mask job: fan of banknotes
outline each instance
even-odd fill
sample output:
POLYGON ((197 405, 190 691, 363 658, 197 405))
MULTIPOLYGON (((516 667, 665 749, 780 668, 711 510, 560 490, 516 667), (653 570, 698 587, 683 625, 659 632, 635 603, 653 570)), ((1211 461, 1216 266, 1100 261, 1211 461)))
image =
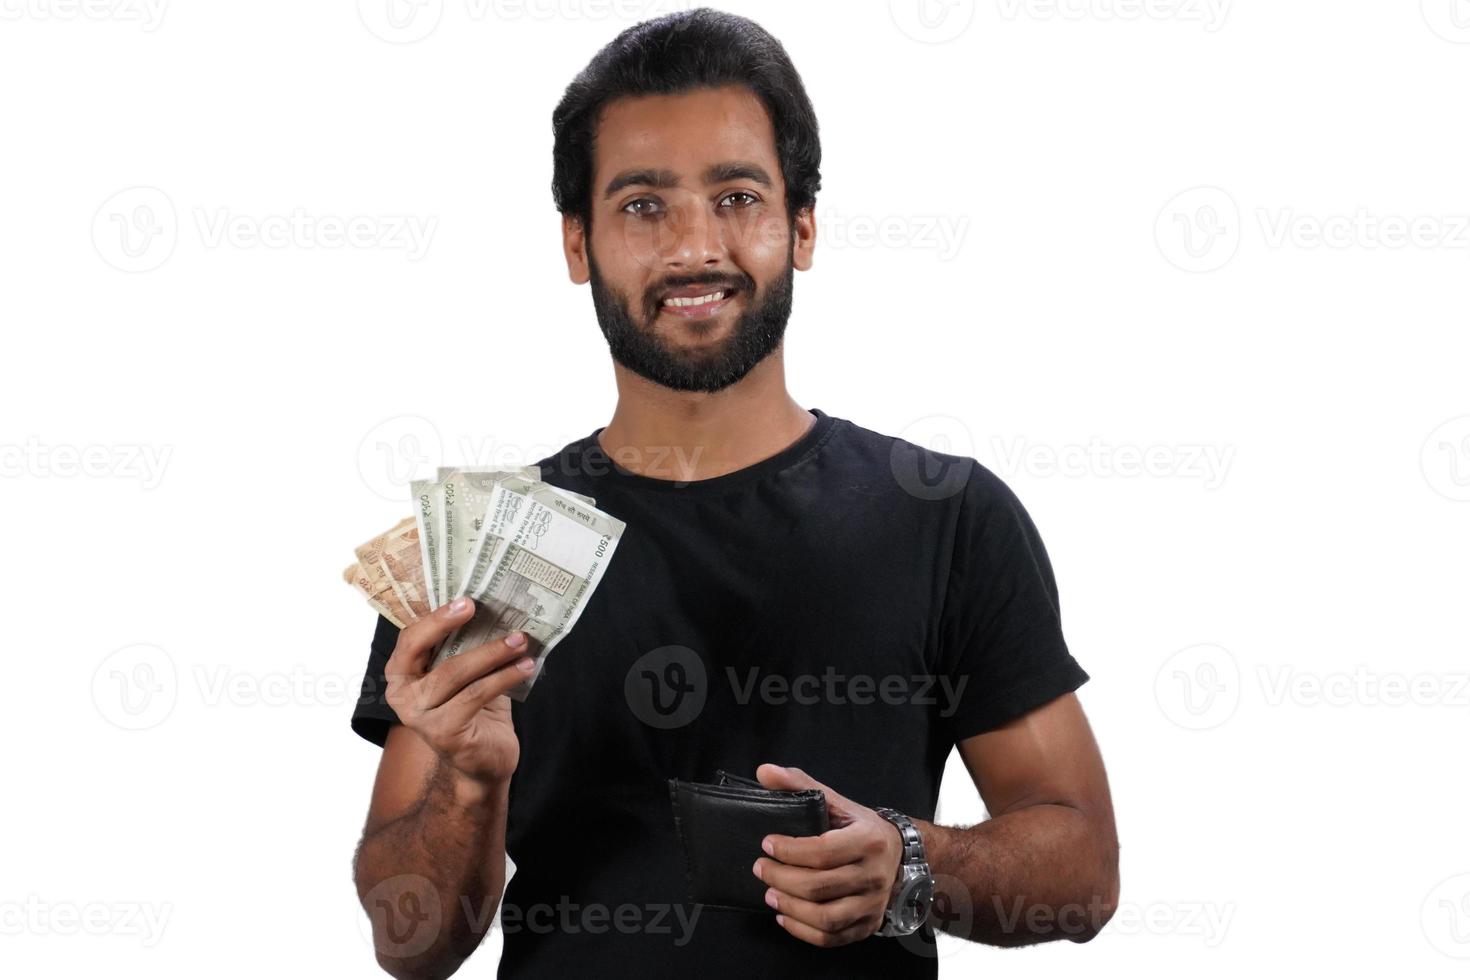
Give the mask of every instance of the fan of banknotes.
POLYGON ((355 549, 357 561, 343 572, 346 581, 363 594, 373 608, 401 629, 457 596, 471 596, 477 604, 473 618, 445 639, 435 654, 434 663, 519 629, 528 634, 537 666, 509 695, 523 701, 540 674, 553 647, 570 631, 604 574, 626 525, 595 507, 594 499, 543 483, 535 466, 515 470, 439 469, 434 479, 409 484, 416 513, 355 549))

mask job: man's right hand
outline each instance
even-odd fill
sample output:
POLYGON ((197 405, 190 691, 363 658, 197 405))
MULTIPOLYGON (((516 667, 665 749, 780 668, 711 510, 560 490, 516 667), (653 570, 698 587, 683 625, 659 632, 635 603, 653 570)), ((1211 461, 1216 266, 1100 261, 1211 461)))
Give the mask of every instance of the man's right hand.
POLYGON ((519 745, 506 692, 524 680, 534 667, 528 637, 519 631, 451 657, 429 669, 434 649, 457 627, 469 621, 475 609, 474 601, 462 596, 401 630, 394 651, 386 666, 386 699, 404 725, 418 734, 462 780, 487 790, 511 778, 519 761, 519 745))

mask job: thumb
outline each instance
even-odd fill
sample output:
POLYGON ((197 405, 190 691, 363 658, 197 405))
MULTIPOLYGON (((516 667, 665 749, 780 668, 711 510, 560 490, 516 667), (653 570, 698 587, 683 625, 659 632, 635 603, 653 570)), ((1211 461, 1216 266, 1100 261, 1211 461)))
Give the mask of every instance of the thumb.
POLYGON ((768 763, 759 766, 756 771, 757 780, 767 789, 788 790, 800 790, 815 789, 823 791, 834 826, 841 826, 851 817, 852 803, 836 791, 813 778, 798 767, 785 767, 768 763))

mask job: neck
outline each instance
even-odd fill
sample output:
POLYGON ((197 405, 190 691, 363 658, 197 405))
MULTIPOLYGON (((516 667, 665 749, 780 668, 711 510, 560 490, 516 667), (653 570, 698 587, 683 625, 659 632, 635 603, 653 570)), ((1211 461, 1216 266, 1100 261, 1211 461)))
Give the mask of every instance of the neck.
POLYGON ((618 465, 634 473, 658 479, 689 481, 707 479, 733 472, 772 456, 796 442, 816 420, 790 396, 785 386, 783 352, 779 347, 737 383, 715 393, 676 391, 654 384, 615 363, 618 401, 612 417, 597 438, 603 450, 618 465))

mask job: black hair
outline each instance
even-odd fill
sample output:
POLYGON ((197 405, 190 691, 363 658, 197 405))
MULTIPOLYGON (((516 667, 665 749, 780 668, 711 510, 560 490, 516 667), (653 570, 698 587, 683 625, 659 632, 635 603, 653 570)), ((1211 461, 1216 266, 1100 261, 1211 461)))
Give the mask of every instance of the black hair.
POLYGON ((568 87, 553 113, 554 145, 552 191, 558 212, 576 218, 585 229, 590 227, 594 142, 603 107, 616 98, 656 94, 669 94, 728 85, 742 85, 761 99, 771 117, 790 221, 800 209, 813 207, 820 184, 820 144, 816 117, 800 77, 780 42, 755 22, 740 16, 703 7, 662 16, 629 27, 599 51, 568 87))

